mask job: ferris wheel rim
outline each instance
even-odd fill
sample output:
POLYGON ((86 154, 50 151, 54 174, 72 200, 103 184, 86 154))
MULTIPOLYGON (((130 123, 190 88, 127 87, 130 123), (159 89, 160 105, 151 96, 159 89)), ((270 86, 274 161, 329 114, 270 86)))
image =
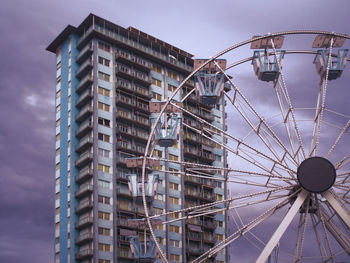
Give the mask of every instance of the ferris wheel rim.
MULTIPOLYGON (((150 230, 151 235, 155 242, 158 250, 164 263, 169 261, 163 253, 161 248, 154 233, 147 205, 145 191, 145 185, 146 163, 148 158, 152 158, 151 143, 153 137, 155 132, 155 128, 156 124, 160 119, 166 108, 173 100, 175 96, 182 88, 189 79, 193 77, 194 74, 201 70, 204 66, 225 54, 235 49, 248 44, 258 39, 263 39, 277 36, 294 35, 302 34, 319 35, 328 35, 336 37, 342 37, 350 40, 350 36, 344 34, 340 34, 332 32, 321 31, 305 30, 296 30, 292 31, 288 31, 275 33, 269 33, 263 36, 241 42, 230 47, 217 54, 209 59, 203 64, 198 68, 188 75, 180 84, 170 97, 166 100, 159 113, 153 125, 152 124, 150 135, 148 139, 143 158, 142 171, 142 198, 146 216, 146 221, 150 230)), ((293 50, 287 50, 286 53, 315 54, 317 53, 315 51, 301 50, 303 51, 293 50)), ((253 59, 253 56, 239 61, 233 64, 229 65, 227 69, 234 67, 238 65, 249 61, 253 59)), ((186 95, 181 101, 185 100, 189 94, 186 95)), ((350 60, 349 57, 345 59, 350 60)))

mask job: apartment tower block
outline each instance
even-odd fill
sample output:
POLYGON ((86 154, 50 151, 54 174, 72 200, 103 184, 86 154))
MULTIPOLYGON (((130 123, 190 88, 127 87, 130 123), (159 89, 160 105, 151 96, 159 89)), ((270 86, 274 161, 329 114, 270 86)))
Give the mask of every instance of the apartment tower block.
MULTIPOLYGON (((141 241, 145 236, 144 228, 129 223, 131 219, 144 218, 145 212, 142 203, 135 201, 128 186, 130 174, 140 174, 140 168, 126 166, 126 158, 143 156, 152 125, 150 117, 155 115, 150 112, 149 103, 167 100, 184 78, 193 71, 194 63, 193 55, 134 28, 124 28, 95 15, 91 14, 77 27, 68 25, 46 49, 56 55, 56 90, 55 105, 56 109, 55 178, 55 263, 100 263, 141 262, 140 258, 131 251, 130 244, 130 236, 139 236, 141 241)), ((152 213, 159 214, 226 198, 226 182, 187 176, 177 172, 186 172, 186 167, 179 162, 184 161, 226 167, 226 154, 223 148, 209 140, 202 137, 182 125, 178 143, 172 147, 154 147, 154 156, 177 162, 162 162, 148 172, 159 175, 158 188, 150 206, 152 213)), ((164 251, 170 262, 189 262, 227 236, 227 216, 224 211, 185 221, 181 220, 155 226, 155 232, 164 251)), ((193 92, 183 104, 183 108, 197 115, 216 126, 223 129, 225 125, 224 99, 215 105, 202 104, 193 92)), ((203 125, 190 115, 181 112, 182 123, 201 129, 203 125)), ((179 101, 190 90, 194 88, 194 80, 190 80, 174 98, 179 101)), ((225 249, 207 262, 219 263, 228 262, 225 249)), ((212 172, 207 175, 225 178, 224 172, 212 172)), ((161 262, 160 257, 155 257, 153 262, 161 262)))

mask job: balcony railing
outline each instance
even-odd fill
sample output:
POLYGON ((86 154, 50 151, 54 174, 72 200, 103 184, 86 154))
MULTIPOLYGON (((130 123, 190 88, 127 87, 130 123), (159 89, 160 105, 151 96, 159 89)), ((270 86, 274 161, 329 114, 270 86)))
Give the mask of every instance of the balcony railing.
POLYGON ((76 213, 80 214, 81 213, 88 211, 90 209, 92 209, 93 205, 93 204, 92 200, 88 199, 89 200, 84 200, 80 201, 77 207, 76 208, 76 213))
POLYGON ((92 168, 88 167, 84 167, 86 168, 81 169, 79 172, 78 176, 76 178, 76 182, 79 183, 80 183, 87 179, 92 177, 93 176, 93 172, 92 168))
POLYGON ((91 232, 85 232, 87 233, 80 234, 76 239, 75 243, 78 245, 88 242, 92 240, 93 240, 93 233, 91 232))
POLYGON ((86 153, 81 154, 79 158, 76 160, 75 164, 78 168, 82 167, 86 164, 92 161, 93 157, 93 154, 89 152, 84 152, 86 153))
POLYGON ((76 148, 76 152, 80 153, 84 151, 90 147, 93 143, 93 137, 89 135, 88 135, 84 137, 79 141, 79 143, 76 148))
POLYGON ((85 217, 80 217, 77 223, 76 224, 75 228, 77 229, 81 229, 92 224, 93 224, 93 217, 91 216, 83 216, 85 217))
POLYGON ((88 248, 88 249, 79 250, 75 255, 75 258, 78 260, 80 260, 94 256, 93 255, 93 249, 88 248))
POLYGON ((93 124, 91 120, 89 120, 91 119, 87 120, 80 124, 78 129, 76 133, 76 137, 80 138, 86 134, 90 131, 92 130, 93 126, 93 124))
POLYGON ((76 74, 76 77, 79 78, 83 77, 86 74, 92 69, 93 65, 92 59, 89 59, 85 61, 79 68, 76 74))
POLYGON ((90 43, 86 45, 79 53, 76 60, 79 65, 81 63, 92 54, 93 50, 91 44, 92 43, 90 43))
POLYGON ((77 190, 75 194, 76 198, 81 198, 86 196, 92 193, 93 191, 93 185, 88 183, 89 184, 84 184, 80 186, 78 190, 77 190))
POLYGON ((93 106, 91 105, 87 105, 85 106, 81 109, 76 117, 76 121, 79 122, 81 122, 92 114, 93 110, 93 106))
POLYGON ((91 85, 93 82, 93 78, 92 74, 90 74, 81 79, 76 89, 76 92, 79 93, 83 92, 87 87, 91 86, 91 85))
POLYGON ((78 100, 76 102, 76 107, 80 108, 85 104, 90 101, 93 97, 93 93, 91 89, 87 90, 80 95, 78 100))

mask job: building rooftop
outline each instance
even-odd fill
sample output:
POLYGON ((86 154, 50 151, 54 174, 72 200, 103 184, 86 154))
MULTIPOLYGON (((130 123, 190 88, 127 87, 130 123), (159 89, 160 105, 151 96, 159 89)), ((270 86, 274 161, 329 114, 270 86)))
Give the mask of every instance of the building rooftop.
POLYGON ((162 50, 168 50, 169 54, 176 53, 188 58, 192 58, 194 56, 187 52, 165 42, 133 27, 124 28, 100 17, 94 14, 90 13, 82 23, 77 27, 69 25, 52 41, 46 49, 51 52, 55 53, 58 47, 70 34, 75 33, 81 35, 89 29, 93 24, 97 24, 102 25, 106 28, 111 29, 116 31, 122 35, 128 38, 135 39, 139 42, 162 50))

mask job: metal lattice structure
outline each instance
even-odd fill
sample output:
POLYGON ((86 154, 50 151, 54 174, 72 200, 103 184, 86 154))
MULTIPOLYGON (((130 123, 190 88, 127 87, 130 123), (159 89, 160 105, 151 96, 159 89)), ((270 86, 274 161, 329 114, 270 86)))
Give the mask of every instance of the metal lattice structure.
MULTIPOLYGON (((350 156, 348 148, 349 143, 350 109, 347 102, 348 93, 345 65, 347 58, 345 49, 335 51, 350 37, 344 34, 306 30, 282 32, 255 37, 232 46, 209 59, 186 78, 163 106, 154 122, 143 159, 142 185, 142 196, 146 215, 144 219, 148 224, 153 239, 163 262, 169 262, 169 257, 162 249, 153 230, 152 221, 169 214, 179 213, 179 218, 169 221, 162 221, 165 225, 175 221, 187 220, 209 214, 215 214, 223 211, 230 214, 231 233, 222 240, 216 242, 214 246, 198 256, 193 262, 203 262, 214 257, 223 248, 251 245, 251 257, 246 262, 314 262, 338 262, 350 256, 350 156), (219 181, 225 181, 231 184, 231 194, 228 198, 157 215, 151 214, 148 208, 147 175, 147 160, 178 163, 184 168, 178 173, 183 176, 219 181), (152 156, 157 136, 157 125, 167 111, 168 104, 182 112, 190 115, 202 124, 201 130, 182 121, 182 127, 186 127, 206 139, 223 148, 228 153, 229 167, 219 167, 152 156), (214 125, 195 113, 175 102, 174 96, 182 91, 183 86, 195 76, 200 76, 201 69, 210 63, 215 63, 218 75, 225 79, 232 90, 222 90, 214 95, 223 96, 227 102, 228 130, 214 125), (278 38, 282 38, 316 37, 313 47, 323 50, 297 50, 285 46, 283 51, 279 50, 282 44, 278 38), (314 82, 313 86, 301 87, 290 78, 284 71, 302 75, 307 67, 312 68, 315 61, 317 71, 313 70, 314 76, 310 77, 309 72, 305 73, 307 79, 314 82), (216 62, 217 59, 235 57, 250 44, 255 51, 252 57, 236 59, 224 69, 216 62), (242 72, 251 74, 251 79, 241 88, 239 84, 239 68, 252 62, 255 70, 243 68, 242 72), (296 73, 288 65, 288 59, 296 56, 293 66, 298 65, 300 72, 296 73), (208 171, 221 171, 222 177, 208 176, 208 171), (282 60, 284 56, 284 67, 282 71, 282 60), (300 64, 296 63, 300 60, 304 61, 300 64)), ((194 86, 192 91, 181 98, 182 104, 196 91, 194 86)))

